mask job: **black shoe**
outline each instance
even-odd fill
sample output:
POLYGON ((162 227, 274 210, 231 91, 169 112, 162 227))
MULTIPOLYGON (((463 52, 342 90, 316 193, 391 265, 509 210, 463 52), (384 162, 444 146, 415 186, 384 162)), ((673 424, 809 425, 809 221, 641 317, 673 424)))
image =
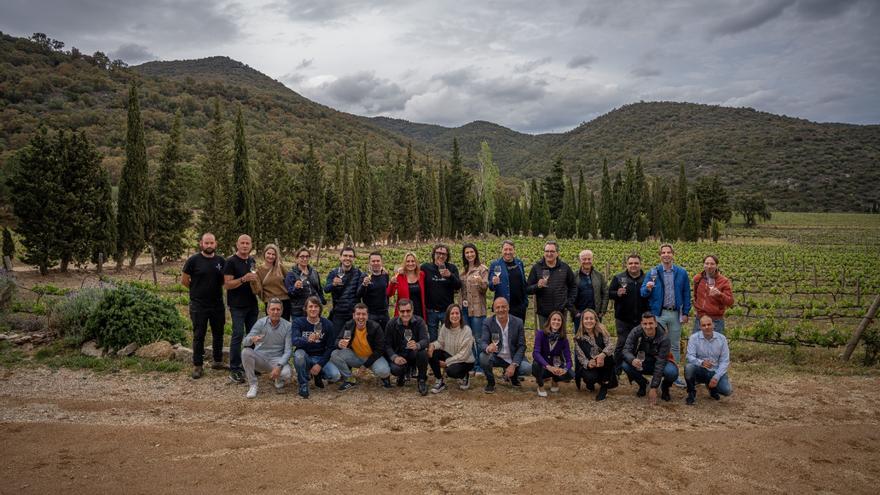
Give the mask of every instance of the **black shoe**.
POLYGON ((392 388, 392 385, 389 378, 384 378, 380 381, 382 382, 382 386, 387 389, 390 388, 392 388))
POLYGON ((669 402, 671 399, 668 386, 664 387, 661 387, 661 399, 664 401, 669 402))
POLYGON ((298 395, 304 399, 308 399, 309 397, 309 393, 308 384, 304 384, 299 386, 298 395))
POLYGON ((710 389, 709 393, 710 397, 711 397, 716 400, 720 400, 721 398, 720 394, 719 393, 715 388, 711 389, 710 389))
POLYGON ((606 399, 607 393, 607 388, 603 385, 602 387, 601 385, 599 392, 594 400, 598 401, 602 401, 606 399))
POLYGON ((427 384, 426 380, 418 380, 418 390, 420 395, 425 396, 427 395, 428 391, 427 384))
POLYGON ((639 388, 637 392, 637 397, 643 397, 646 395, 646 391, 647 385, 646 383, 639 383, 639 388))
POLYGON ((494 383, 492 384, 487 384, 484 388, 484 393, 489 394, 494 394, 495 392, 495 387, 494 383))
POLYGON ((686 404, 689 405, 694 405, 695 403, 695 398, 696 394, 692 392, 689 392, 686 398, 686 404))
POLYGON ((317 388, 322 389, 325 387, 323 380, 320 374, 314 376, 314 383, 317 388))
POLYGON ((396 385, 397 387, 401 387, 405 386, 406 378, 405 374, 401 374, 403 375, 398 376, 396 381, 396 385))
POLYGON ((202 377, 203 375, 203 367, 201 366, 194 366, 191 374, 191 378, 194 379, 198 379, 202 377))
POLYGON ((521 383, 518 377, 516 376, 515 376, 510 379, 510 385, 513 387, 521 387, 521 383))
POLYGON ((586 389, 591 392, 593 392, 595 391, 595 387, 594 384, 590 383, 586 385, 586 389))
POLYGON ((347 381, 343 381, 343 383, 339 386, 338 390, 341 391, 346 391, 354 387, 355 385, 354 383, 347 381))
POLYGON ((245 380, 243 372, 238 370, 237 370, 230 372, 230 378, 229 376, 230 381, 234 382, 235 383, 245 383, 245 380))
POLYGON ((226 369, 226 366, 221 362, 214 361, 211 366, 211 369, 216 370, 222 370, 226 369))

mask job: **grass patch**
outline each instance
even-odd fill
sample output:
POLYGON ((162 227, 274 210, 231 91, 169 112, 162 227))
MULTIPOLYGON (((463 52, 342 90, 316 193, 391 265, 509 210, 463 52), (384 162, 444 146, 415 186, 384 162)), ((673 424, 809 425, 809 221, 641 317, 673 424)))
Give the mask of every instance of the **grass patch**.
POLYGON ((844 347, 834 348, 806 347, 800 346, 794 348, 784 345, 774 345, 740 341, 730 342, 731 349, 731 369, 741 368, 760 375, 775 376, 794 373, 803 374, 817 374, 833 376, 880 376, 880 367, 863 365, 864 346, 859 346, 849 362, 845 362, 840 359, 844 347))
POLYGON ((32 356, 28 356, 15 346, 5 341, 0 341, 0 367, 31 366, 41 365, 54 369, 62 368, 77 369, 87 369, 100 373, 114 373, 124 369, 136 372, 167 372, 171 373, 178 372, 184 369, 184 364, 176 361, 155 361, 136 357, 114 358, 99 358, 82 355, 78 349, 67 347, 60 341, 37 349, 32 356))
POLYGON ((25 360, 25 356, 18 348, 7 341, 0 341, 0 366, 5 367, 11 367, 19 364, 25 360))

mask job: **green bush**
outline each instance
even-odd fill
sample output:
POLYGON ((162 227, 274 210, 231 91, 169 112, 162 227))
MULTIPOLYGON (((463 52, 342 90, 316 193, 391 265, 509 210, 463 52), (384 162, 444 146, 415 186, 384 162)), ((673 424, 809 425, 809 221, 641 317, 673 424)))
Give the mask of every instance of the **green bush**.
POLYGON ((84 342, 95 337, 87 329, 87 323, 90 317, 104 297, 108 290, 96 288, 88 288, 71 293, 54 304, 49 314, 49 327, 57 333, 68 345, 80 345, 84 342))
POLYGON ((108 291, 88 320, 86 330, 95 337, 99 346, 111 349, 119 349, 132 342, 143 345, 160 340, 166 340, 173 343, 183 342, 185 336, 184 329, 185 323, 173 303, 141 288, 124 283, 113 290, 108 291))

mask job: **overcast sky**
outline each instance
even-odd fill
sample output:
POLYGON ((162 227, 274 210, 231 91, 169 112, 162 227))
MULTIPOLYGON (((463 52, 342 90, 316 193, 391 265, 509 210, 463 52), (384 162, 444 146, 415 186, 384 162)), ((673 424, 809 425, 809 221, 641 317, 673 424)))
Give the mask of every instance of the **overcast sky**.
POLYGON ((880 123, 880 0, 667 0, 517 1, 451 1, 271 0, 219 2, 203 0, 1 0, 0 31, 24 37, 39 31, 88 53, 100 50, 133 64, 156 59, 169 60, 224 55, 243 62, 312 99, 344 111, 370 116, 383 115, 451 127, 482 119, 528 133, 564 131, 629 102, 668 100, 747 107, 821 122, 880 123))

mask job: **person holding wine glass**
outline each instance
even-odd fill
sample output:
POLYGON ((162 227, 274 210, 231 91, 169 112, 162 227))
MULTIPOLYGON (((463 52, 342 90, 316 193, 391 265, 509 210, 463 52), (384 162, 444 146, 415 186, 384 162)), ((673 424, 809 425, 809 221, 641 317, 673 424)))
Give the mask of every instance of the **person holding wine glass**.
POLYGON ((526 292, 526 280, 524 264, 522 260, 516 257, 515 246, 514 242, 510 240, 503 240, 501 250, 501 257, 493 261, 490 265, 489 270, 491 274, 488 282, 489 290, 494 291, 494 298, 504 297, 510 305, 510 314, 519 318, 524 321, 529 301, 526 292))
POLYGON ((389 381, 390 371, 388 362, 383 356, 386 347, 385 342, 385 331, 374 321, 368 319, 368 307, 362 303, 357 303, 354 307, 353 317, 336 334, 335 344, 336 348, 331 354, 330 361, 339 371, 344 382, 339 386, 339 391, 345 391, 355 386, 356 382, 351 367, 359 367, 358 376, 364 377, 368 369, 382 381, 383 386, 387 388, 391 386, 389 381))
POLYGON ((710 316, 704 316, 699 319, 700 325, 700 331, 691 335, 688 342, 686 358, 687 362, 685 373, 687 388, 686 404, 693 405, 696 399, 696 383, 705 383, 712 398, 719 401, 721 395, 728 396, 732 395, 732 389, 727 372, 730 364, 729 347, 726 337, 722 334, 714 331, 714 322, 710 316))
POLYGON ((362 282, 363 274, 358 268, 354 266, 355 252, 351 246, 342 247, 339 258, 340 265, 329 273, 323 291, 332 295, 333 307, 330 314, 330 318, 334 325, 334 329, 338 333, 344 325, 352 319, 352 312, 357 300, 358 289, 362 282))
POLYGON ((395 305, 394 317, 399 316, 399 305, 400 301, 406 299, 412 301, 413 305, 414 314, 424 320, 427 314, 424 297, 425 291, 425 274, 420 268, 415 253, 411 252, 407 252, 404 256, 403 262, 401 266, 397 268, 395 276, 391 278, 387 291, 387 295, 389 299, 394 295, 398 296, 395 305))
POLYGON ((252 241, 250 236, 244 234, 238 237, 236 244, 236 253, 227 259, 224 268, 224 287, 227 291, 227 303, 232 319, 232 334, 230 344, 230 380, 237 383, 245 383, 245 378, 241 360, 241 353, 242 341, 246 333, 251 329, 258 319, 259 311, 257 299, 249 284, 257 280, 256 267, 256 261, 250 254, 252 247, 252 241))
MULTIPOLYGON (((691 296, 690 279, 686 270, 679 266, 674 264, 674 249, 670 243, 662 243, 659 250, 660 263, 653 268, 643 282, 640 291, 641 296, 648 299, 650 308, 660 324, 666 329, 671 345, 671 349, 676 364, 680 361, 681 339, 681 327, 688 323, 691 304, 691 296)), ((675 381, 676 386, 685 387, 685 382, 678 377, 675 381)))
POLYGON ((408 370, 413 368, 417 369, 418 391, 423 396, 428 393, 427 382, 428 352, 429 339, 426 325, 423 319, 414 314, 413 302, 408 299, 400 299, 398 303, 398 315, 390 320, 386 329, 385 344, 385 354, 390 364, 390 373, 397 377, 397 386, 402 388, 409 374, 408 370))
POLYGON ((641 318, 640 325, 631 330, 624 347, 623 353, 624 359, 623 369, 631 383, 636 382, 639 386, 637 397, 644 397, 647 393, 650 405, 657 405, 657 389, 661 388, 661 398, 665 401, 671 401, 669 390, 674 381, 678 376, 678 368, 671 354, 671 346, 667 332, 659 323, 655 314, 650 311, 644 313, 641 318), (652 375, 649 393, 647 389, 649 384, 643 375, 652 375))
POLYGON ((608 297, 605 276, 598 270, 594 269, 593 262, 593 251, 586 249, 579 253, 580 268, 575 274, 576 294, 574 300, 575 313, 573 317, 575 331, 579 328, 581 313, 586 309, 592 309, 597 313, 601 322, 607 309, 608 297))
POLYGON ((618 385, 617 378, 615 373, 614 346, 609 333, 594 311, 588 309, 583 312, 581 324, 575 336, 575 351, 576 373, 585 383, 588 390, 593 391, 596 383, 600 384, 600 389, 596 397, 596 401, 605 400, 608 390, 618 385))
POLYGON ((693 277, 693 302, 695 313, 693 333, 699 332, 701 328, 700 318, 707 315, 713 320, 714 332, 724 335, 725 329, 724 317, 726 310, 734 304, 734 299, 730 280, 722 274, 718 266, 718 256, 710 254, 703 258, 703 271, 693 277))
POLYGON ((437 381, 430 391, 434 394, 439 393, 447 389, 442 369, 446 371, 446 378, 459 379, 459 388, 465 390, 469 388, 469 374, 474 365, 475 359, 473 355, 474 340, 470 327, 464 323, 462 308, 456 304, 452 304, 447 308, 445 321, 439 330, 437 340, 429 344, 427 353, 433 373, 437 381))
MULTIPOLYGON (((462 318, 473 334, 473 356, 476 361, 478 354, 475 343, 479 338, 487 312, 486 299, 486 293, 488 286, 489 269, 481 263, 477 247, 472 243, 464 243, 462 250, 462 261, 463 265, 461 299, 461 306, 462 318)), ((482 371, 478 364, 477 371, 482 371)), ((500 265, 496 267, 500 273, 500 265)))
POLYGON ((526 289, 526 294, 535 294, 536 308, 536 313, 538 317, 538 326, 543 329, 551 312, 558 311, 564 314, 575 314, 574 302, 577 291, 576 278, 570 267, 559 258, 559 247, 557 241, 547 241, 544 245, 544 257, 532 266, 528 279, 526 289))
POLYGON ((644 281, 645 275, 641 267, 641 256, 635 252, 628 255, 624 261, 624 271, 618 274, 612 279, 608 289, 608 297, 614 301, 615 323, 617 338, 614 350, 614 360, 617 374, 622 370, 622 350, 630 331, 640 323, 641 315, 646 311, 650 310, 647 299, 641 296, 639 289, 644 281))
POLYGON ((421 271, 425 273, 424 292, 424 300, 427 313, 426 321, 430 339, 436 340, 440 322, 445 319, 445 309, 454 302, 455 294, 462 286, 458 269, 453 263, 449 262, 449 247, 444 244, 436 244, 432 250, 432 262, 421 264, 421 271))
MULTIPOLYGON (((288 293, 285 287, 284 283, 287 273, 280 256, 280 251, 275 244, 269 244, 264 248, 263 255, 264 261, 262 265, 256 268, 256 279, 250 283, 252 291, 256 295, 266 304, 270 299, 276 298, 282 302, 283 307, 282 318, 291 322, 291 307, 288 293)), ((266 308, 268 312, 268 305, 266 308)))
POLYGON ((324 388, 323 379, 333 383, 338 382, 341 378, 340 372, 330 360, 333 351, 335 338, 333 325, 331 321, 321 316, 322 304, 317 296, 310 296, 305 303, 306 315, 294 319, 291 332, 292 344, 296 349, 293 354, 295 370, 297 374, 298 392, 302 398, 308 398, 310 377, 314 379, 314 383, 317 388, 324 388))
POLYGON ((269 373, 269 378, 274 381, 276 392, 282 393, 286 383, 290 380, 292 373, 288 362, 291 355, 292 344, 290 336, 291 332, 291 323, 281 318, 282 304, 279 299, 273 298, 268 303, 268 316, 257 321, 243 340, 245 348, 242 352, 242 365, 249 387, 246 396, 249 400, 255 398, 258 392, 258 379, 255 372, 269 373))
POLYGON ((320 276, 316 268, 310 265, 311 253, 306 247, 300 247, 295 254, 296 259, 295 264, 288 273, 285 279, 285 287, 290 298, 291 312, 291 318, 297 318, 305 315, 305 304, 308 298, 315 295, 320 301, 322 306, 327 304, 321 286, 320 276))
POLYGON ((369 310, 369 318, 377 322, 383 329, 386 328, 389 321, 388 310, 389 305, 387 291, 389 284, 390 274, 385 270, 381 253, 377 251, 369 253, 369 266, 361 284, 358 288, 357 295, 357 300, 367 305, 369 310))
POLYGON ((536 379, 537 387, 537 393, 539 397, 547 397, 547 393, 544 389, 544 381, 549 378, 552 382, 550 391, 554 393, 559 391, 558 382, 569 382, 573 378, 572 367, 572 359, 569 342, 566 334, 563 314, 559 311, 553 311, 548 317, 545 327, 536 331, 534 344, 532 373, 536 379))
POLYGON ((485 320, 479 344, 481 354, 479 358, 487 383, 484 389, 484 393, 490 394, 495 392, 495 380, 493 368, 497 367, 505 369, 503 376, 515 387, 520 387, 520 377, 531 374, 532 366, 525 357, 526 350, 524 325, 522 319, 509 314, 509 304, 505 298, 499 296, 493 303, 494 316, 485 320))

